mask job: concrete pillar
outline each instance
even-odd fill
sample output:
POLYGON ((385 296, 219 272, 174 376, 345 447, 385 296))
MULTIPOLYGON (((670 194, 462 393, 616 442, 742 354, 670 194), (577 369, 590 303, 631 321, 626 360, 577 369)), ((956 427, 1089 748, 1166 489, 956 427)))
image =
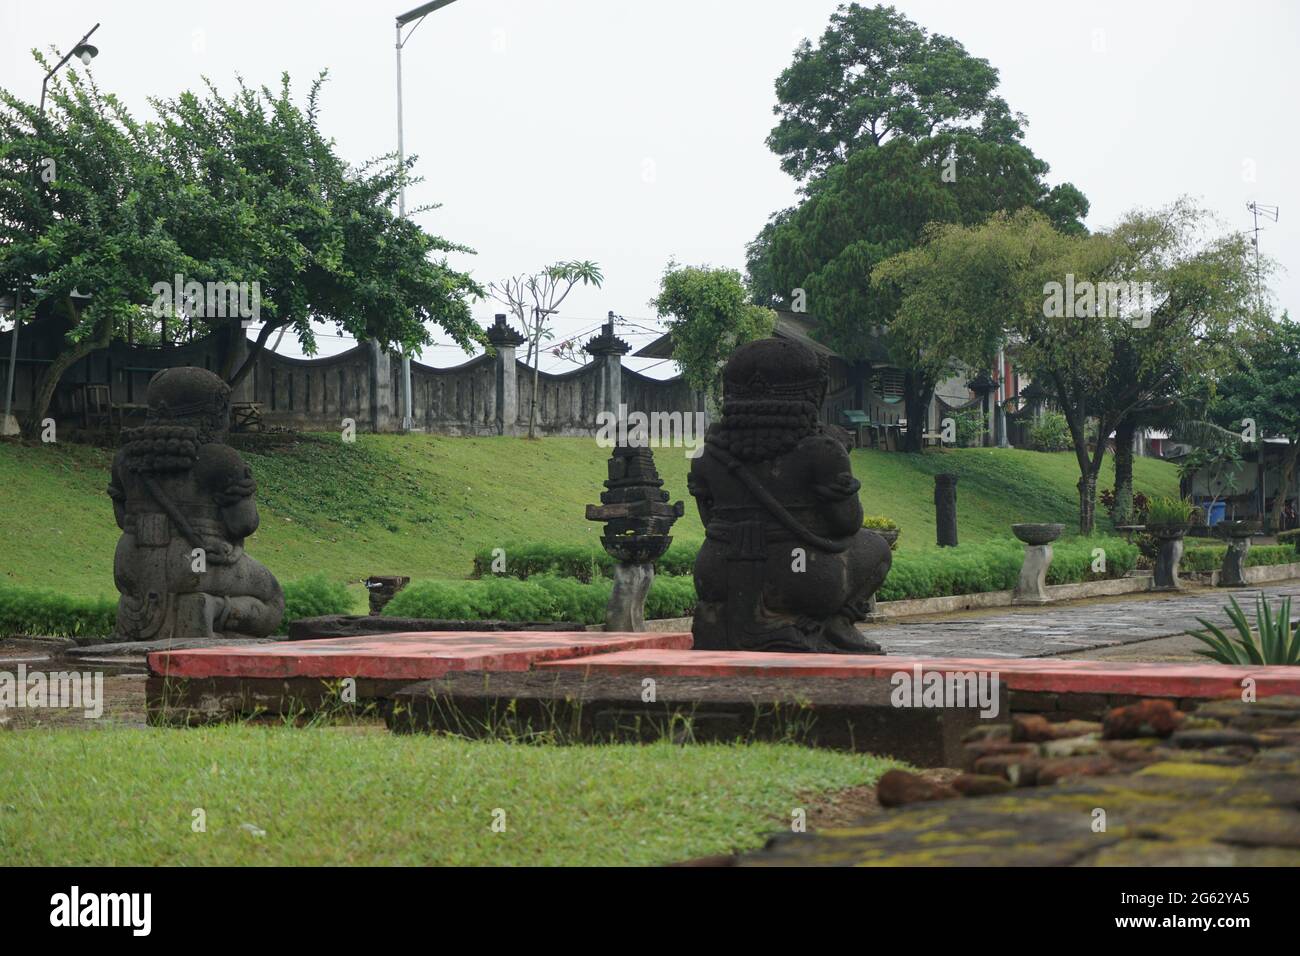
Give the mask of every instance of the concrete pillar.
MULTIPOLYGON (((584 346, 584 350, 593 356, 597 363, 597 412, 608 412, 618 417, 621 400, 621 356, 630 351, 631 346, 625 341, 616 337, 614 333, 614 316, 610 311, 607 322, 602 326, 601 332, 584 346)), ((590 425, 594 431, 597 423, 593 420, 590 425)))
POLYGON ((959 476, 951 474, 936 474, 935 479, 936 533, 938 546, 958 546, 957 520, 957 508, 956 487, 959 476))
POLYGON ((376 432, 394 431, 393 380, 392 357, 382 349, 376 340, 368 340, 370 353, 369 370, 370 386, 369 390, 370 418, 371 431, 376 432))
POLYGON ((487 338, 496 351, 495 378, 495 418, 497 434, 512 435, 517 433, 518 409, 517 368, 516 350, 518 345, 523 344, 525 337, 517 332, 507 324, 505 314, 497 314, 494 318, 494 323, 487 332, 487 338))
MULTIPOLYGON (((249 350, 246 330, 240 326, 231 330, 228 347, 232 352, 230 366, 232 374, 239 369, 247 358, 249 350)), ((255 376, 251 370, 233 390, 231 398, 232 403, 249 402, 255 402, 254 387, 255 376)))

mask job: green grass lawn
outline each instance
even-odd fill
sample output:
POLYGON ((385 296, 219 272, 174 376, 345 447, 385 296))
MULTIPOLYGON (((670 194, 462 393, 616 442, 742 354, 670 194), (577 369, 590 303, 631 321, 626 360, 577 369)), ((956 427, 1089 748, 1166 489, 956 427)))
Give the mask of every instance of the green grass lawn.
POLYGON ((760 846, 766 835, 790 825, 793 811, 816 793, 872 783, 891 763, 876 758, 788 745, 675 745, 535 746, 316 727, 306 729, 229 725, 189 730, 115 728, 0 732, 0 865, 606 865, 663 863, 760 846), (207 832, 194 832, 195 810, 204 811, 207 832), (504 811, 504 832, 493 831, 494 811, 504 811))
MULTIPOLYGON (((258 479, 263 524, 248 549, 284 581, 321 572, 336 580, 355 582, 370 574, 404 574, 417 578, 467 576, 474 551, 524 541, 597 544, 601 525, 584 520, 584 505, 597 502, 609 452, 588 439, 457 438, 437 436, 362 435, 350 446, 331 436, 253 436, 240 447, 258 479)), ((70 595, 113 596, 112 557, 118 534, 105 493, 112 450, 67 443, 24 445, 0 441, 0 487, 5 515, 0 543, 0 574, 11 583, 52 587, 70 595)), ((1071 454, 989 449, 933 450, 920 455, 858 450, 853 457, 866 512, 892 517, 903 527, 902 550, 934 549, 933 474, 943 471, 958 474, 959 531, 963 542, 991 536, 1007 538, 1014 520, 1077 522, 1076 465, 1071 454)), ((1177 474, 1172 464, 1141 458, 1135 464, 1136 488, 1149 494, 1177 494, 1177 474)), ((672 499, 687 498, 685 477, 689 463, 680 449, 662 449, 655 458, 672 499)), ((686 515, 673 529, 679 541, 702 541, 699 519, 689 501, 686 515)), ((1110 463, 1103 467, 1102 487, 1113 483, 1110 463)))

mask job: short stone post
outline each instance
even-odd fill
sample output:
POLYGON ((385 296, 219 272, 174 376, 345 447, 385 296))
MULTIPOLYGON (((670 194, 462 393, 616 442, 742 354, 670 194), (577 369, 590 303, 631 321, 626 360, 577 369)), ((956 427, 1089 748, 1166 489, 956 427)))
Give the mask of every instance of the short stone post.
POLYGON ((517 368, 516 352, 517 346, 524 343, 525 337, 508 325, 504 314, 495 314, 493 325, 487 331, 487 339, 496 351, 495 378, 495 424, 498 435, 512 435, 517 431, 518 409, 517 368))
POLYGON ((386 605, 396 594, 408 584, 410 580, 409 576, 393 576, 371 575, 366 579, 364 583, 369 593, 369 616, 379 616, 386 605))
POLYGON ((1228 539, 1228 545, 1221 567, 1217 586, 1238 588, 1248 586, 1245 577, 1246 560, 1251 544, 1251 536, 1258 530, 1258 526, 1252 523, 1235 521, 1220 523, 1215 529, 1217 534, 1228 539))
POLYGON ((684 513, 683 502, 670 503, 657 472, 650 447, 615 446, 608 464, 608 478, 604 483, 607 490, 601 494, 601 505, 587 505, 586 519, 607 522, 601 544, 615 560, 613 589, 605 612, 605 630, 610 631, 645 631, 644 604, 654 577, 654 563, 666 550, 672 539, 668 532, 676 519, 684 513))
POLYGON ((1017 585, 1013 594, 1013 604, 1041 605, 1050 602, 1045 590, 1046 574, 1053 558, 1053 550, 1051 542, 1058 539, 1064 528, 1062 524, 1021 523, 1012 525, 1013 534, 1025 544, 1024 558, 1017 585))
POLYGON ((1153 590, 1176 590, 1181 587, 1179 579, 1179 566, 1184 549, 1184 538, 1187 528, 1179 526, 1148 526, 1148 532, 1160 542, 1155 564, 1153 590))
POLYGON ((956 486, 959 476, 952 474, 936 474, 934 497, 936 512, 936 533, 938 547, 955 547, 958 543, 956 486))

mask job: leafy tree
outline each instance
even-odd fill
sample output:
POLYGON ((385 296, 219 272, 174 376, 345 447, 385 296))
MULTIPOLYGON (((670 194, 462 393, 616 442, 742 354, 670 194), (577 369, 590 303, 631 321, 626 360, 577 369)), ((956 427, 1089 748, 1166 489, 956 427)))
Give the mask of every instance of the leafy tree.
POLYGON ((816 48, 806 39, 796 49, 793 62, 776 80, 778 122, 766 142, 782 159, 782 169, 801 180, 821 174, 864 146, 877 148, 895 136, 915 140, 964 128, 978 127, 992 141, 1009 142, 1021 138, 1023 118, 1011 115, 1005 101, 995 94, 999 73, 985 60, 971 56, 955 38, 930 33, 889 6, 865 7, 853 3, 838 6, 816 48))
MULTIPOLYGON (((446 254, 473 250, 425 232, 409 217, 398 217, 391 211, 401 185, 420 181, 411 175, 415 157, 399 167, 391 153, 354 168, 335 153, 335 144, 318 127, 320 93, 328 74, 323 73, 311 84, 305 111, 294 101, 289 76, 283 74, 279 90, 249 88, 240 80, 235 96, 225 97, 208 81, 205 96, 187 92, 172 100, 154 100, 166 140, 165 160, 189 191, 185 214, 171 226, 184 247, 222 279, 260 283, 263 327, 242 366, 224 370, 233 385, 246 376, 271 334, 288 327, 308 356, 317 351, 312 321, 330 323, 340 332, 409 354, 432 342, 429 324, 436 324, 466 351, 484 335, 470 315, 469 301, 486 293, 471 277, 448 266, 446 254)), ((232 335, 244 334, 237 318, 223 320, 232 335)))
MULTIPOLYGON (((897 297, 889 286, 873 285, 872 270, 881 262, 920 243, 927 225, 935 222, 978 223, 997 211, 1047 203, 1052 195, 1041 179, 1048 167, 1019 143, 985 142, 965 132, 946 133, 916 142, 897 137, 879 148, 861 149, 822 177, 803 204, 774 226, 766 256, 769 283, 786 290, 804 289, 808 311, 817 318, 817 337, 849 359, 869 359, 884 349, 895 364, 904 369, 904 401, 908 425, 904 448, 921 451, 925 412, 938 382, 953 371, 953 355, 933 346, 925 337, 893 335, 897 297), (955 178, 945 176, 945 169, 956 170, 955 178)), ((1077 218, 1065 224, 1073 229, 1077 218)))
MULTIPOLYGON (((1285 437, 1290 443, 1284 459, 1282 489, 1289 489, 1300 457, 1300 329, 1285 312, 1280 320, 1264 323, 1232 368, 1220 381, 1218 395, 1212 407, 1212 417, 1227 429, 1240 429, 1244 420, 1252 421, 1257 441, 1267 437, 1285 437)), ((1287 494, 1276 494, 1269 520, 1272 528, 1281 527, 1281 516, 1287 494)), ((1262 443, 1256 446, 1262 454, 1262 443)))
POLYGON ((1251 318, 1248 250, 1240 234, 1208 235, 1206 213, 1182 201, 1156 213, 1133 212, 1109 233, 1090 236, 1065 236, 1037 212, 1000 213, 978 226, 932 225, 922 246, 903 253, 876 268, 876 279, 901 297, 892 333, 902 341, 981 366, 1000 346, 1009 349, 1023 368, 1047 386, 1068 424, 1080 472, 1080 530, 1089 534, 1093 527, 1097 480, 1109 435, 1123 423, 1175 399, 1189 377, 1212 373, 1251 318), (1150 283, 1150 295, 1124 299, 1112 308, 1100 290, 1129 282, 1150 283), (1062 286, 1076 290, 1067 308, 1059 308, 1062 286))
MULTIPOLYGON (((65 332, 64 346, 38 380, 36 401, 24 430, 30 435, 40 426, 62 375, 79 360, 126 334, 128 323, 146 321, 145 306, 153 301, 152 284, 161 278, 193 270, 194 262, 166 227, 183 210, 184 194, 157 157, 163 151, 157 129, 137 122, 114 95, 102 92, 90 76, 71 69, 52 80, 47 111, 0 89, 0 288, 19 290, 22 305, 13 318, 20 324, 40 316, 59 323, 65 332), (74 305, 73 292, 87 297, 74 305)), ((48 69, 44 54, 33 52, 37 63, 48 69)))
POLYGON ((775 325, 775 314, 769 309, 753 304, 738 271, 706 266, 682 266, 670 260, 661 279, 660 293, 649 303, 660 318, 666 320, 672 344, 672 355, 691 387, 706 393, 716 408, 721 398, 721 366, 740 344, 770 335, 775 325))
POLYGON ((541 342, 553 337, 552 318, 574 287, 580 284, 602 287, 603 275, 598 263, 588 260, 557 261, 536 274, 522 274, 491 283, 489 287, 492 296, 507 306, 525 330, 528 347, 526 358, 533 366, 532 400, 530 406, 528 438, 535 437, 541 342))
MULTIPOLYGON (((88 77, 73 71, 53 79, 46 113, 6 91, 0 91, 0 285, 23 290, 22 322, 40 313, 63 317, 66 346, 42 375, 29 429, 43 418, 64 371, 79 359, 136 329, 140 342, 167 340, 182 316, 175 310, 156 316, 154 285, 181 274, 186 280, 259 283, 262 331, 243 365, 223 370, 233 384, 242 380, 272 332, 292 328, 307 355, 316 352, 312 321, 331 322, 341 331, 408 352, 432 341, 427 323, 435 323, 466 349, 483 335, 470 315, 468 300, 483 291, 469 276, 448 267, 445 254, 467 249, 426 233, 390 211, 401 179, 415 160, 401 169, 387 156, 356 169, 345 163, 317 127, 318 99, 323 76, 313 84, 305 113, 293 101, 287 76, 278 93, 241 86, 236 96, 226 100, 209 85, 205 98, 186 92, 173 101, 152 101, 159 119, 141 124, 88 77), (79 310, 72 305, 72 291, 88 296, 79 310)), ((243 318, 198 316, 197 335, 219 328, 243 336, 243 318)))

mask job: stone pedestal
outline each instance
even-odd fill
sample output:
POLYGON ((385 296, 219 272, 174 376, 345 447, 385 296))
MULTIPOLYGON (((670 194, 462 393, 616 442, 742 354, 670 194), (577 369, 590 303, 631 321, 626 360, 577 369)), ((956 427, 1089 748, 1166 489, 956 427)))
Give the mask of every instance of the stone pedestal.
POLYGON ((1013 533, 1025 544, 1024 559, 1017 585, 1013 594, 1013 605, 1040 605, 1050 602, 1045 590, 1046 574, 1053 558, 1053 550, 1051 542, 1057 539, 1063 531, 1063 524, 1017 524, 1012 526, 1013 533))
POLYGON ((1251 543, 1251 536, 1259 529, 1255 526, 1239 522, 1221 523, 1216 530, 1220 536, 1227 539, 1228 545, 1221 567, 1218 586, 1239 588, 1247 585, 1244 575, 1247 557, 1251 543))
POLYGON ((654 578, 654 562, 637 563, 619 562, 613 566, 613 589, 606 609, 604 621, 606 630, 613 632, 640 632, 645 630, 644 613, 645 601, 654 578))
POLYGON ((934 496, 936 512, 936 533, 938 546, 942 547, 949 546, 954 547, 958 544, 956 487, 958 476, 951 474, 937 474, 935 478, 935 489, 934 496))
POLYGON ((1149 532, 1160 541, 1155 565, 1153 590, 1176 590, 1180 588, 1178 569, 1183 554, 1185 529, 1158 529, 1148 528, 1149 532))

